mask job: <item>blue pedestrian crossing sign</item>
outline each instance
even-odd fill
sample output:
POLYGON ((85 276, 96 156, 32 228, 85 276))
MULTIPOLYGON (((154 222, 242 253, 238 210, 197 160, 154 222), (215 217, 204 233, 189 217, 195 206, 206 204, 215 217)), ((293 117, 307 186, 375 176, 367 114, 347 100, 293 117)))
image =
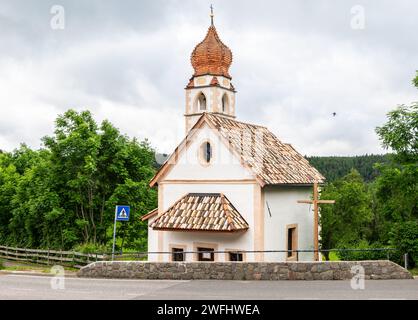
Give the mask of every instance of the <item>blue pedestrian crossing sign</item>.
POLYGON ((126 206, 118 205, 116 207, 116 221, 127 221, 129 220, 130 212, 130 206, 126 206))

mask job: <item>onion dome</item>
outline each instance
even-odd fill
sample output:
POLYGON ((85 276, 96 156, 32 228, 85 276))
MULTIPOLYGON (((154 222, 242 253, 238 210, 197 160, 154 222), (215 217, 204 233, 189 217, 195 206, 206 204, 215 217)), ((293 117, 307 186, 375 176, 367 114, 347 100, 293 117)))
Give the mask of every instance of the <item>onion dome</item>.
POLYGON ((206 36, 203 41, 198 44, 193 51, 191 57, 191 62, 195 72, 193 76, 199 76, 209 74, 223 76, 228 78, 232 78, 229 74, 229 68, 232 62, 232 52, 220 39, 217 33, 215 26, 212 24, 209 28, 206 36))

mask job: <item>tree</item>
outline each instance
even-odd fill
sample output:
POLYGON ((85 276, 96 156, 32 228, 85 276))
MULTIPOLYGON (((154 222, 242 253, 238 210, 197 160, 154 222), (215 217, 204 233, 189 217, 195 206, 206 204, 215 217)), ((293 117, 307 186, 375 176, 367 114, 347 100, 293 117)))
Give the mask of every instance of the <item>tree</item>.
MULTIPOLYGON (((75 213, 75 221, 78 226, 84 242, 105 243, 108 238, 107 231, 108 227, 113 221, 113 209, 108 201, 120 185, 126 184, 128 180, 134 182, 149 181, 154 173, 153 165, 154 153, 147 142, 139 143, 134 139, 130 139, 120 134, 118 130, 109 122, 105 121, 98 127, 90 112, 86 111, 78 113, 73 110, 69 110, 62 116, 58 117, 56 124, 55 136, 44 138, 45 144, 51 152, 52 167, 53 175, 57 177, 56 184, 61 200, 65 202, 65 210, 75 213)), ((140 209, 151 210, 153 205, 148 206, 140 209)))
MULTIPOLYGON (((326 185, 321 192, 321 198, 330 199, 335 199, 336 203, 331 206, 321 206, 320 223, 321 227, 320 236, 321 247, 324 249, 332 249, 347 244, 353 244, 362 239, 367 239, 370 233, 368 226, 372 222, 371 200, 370 195, 362 178, 356 170, 352 170, 349 174, 333 183, 326 185)), ((328 261, 328 254, 324 253, 328 261)))
POLYGON ((5 153, 1 153, 0 156, 0 243, 6 243, 9 233, 8 226, 9 228, 9 222, 12 217, 13 207, 12 199, 16 192, 16 186, 19 182, 20 176, 12 162, 12 158, 11 154, 5 153))
POLYGON ((139 216, 156 207, 156 192, 147 185, 155 172, 154 163, 154 151, 147 141, 139 142, 122 134, 108 121, 103 121, 100 125, 96 123, 91 113, 87 111, 77 112, 72 109, 57 117, 54 135, 43 138, 45 148, 40 150, 32 150, 25 145, 10 153, 0 152, 0 243, 19 246, 68 249, 84 243, 88 244, 92 247, 111 243, 114 212, 114 205, 124 203, 133 206, 134 215, 130 222, 125 224, 126 232, 122 233, 126 247, 145 249, 147 226, 139 220, 139 216))
POLYGON ((388 120, 386 124, 376 129, 383 146, 386 148, 391 148, 396 152, 391 163, 378 166, 381 173, 376 182, 377 188, 377 195, 380 201, 382 209, 387 219, 394 221, 401 221, 413 219, 418 219, 418 104, 416 103, 408 107, 403 105, 388 113, 388 120))
POLYGON ((376 131, 382 143, 383 147, 387 149, 390 148, 396 152, 396 161, 400 163, 416 163, 418 160, 418 103, 414 103, 410 106, 402 105, 396 109, 388 113, 388 120, 386 124, 381 127, 377 127, 376 131))
POLYGON ((50 154, 46 149, 38 152, 38 161, 36 165, 29 167, 21 177, 16 188, 16 193, 13 197, 12 201, 13 205, 13 214, 9 224, 9 242, 15 245, 27 247, 47 247, 64 248, 72 245, 75 238, 63 237, 64 234, 68 234, 71 229, 73 233, 75 228, 71 226, 71 215, 64 215, 64 211, 60 204, 60 200, 56 191, 51 188, 50 161, 49 162, 50 154))
POLYGON ((408 253, 408 264, 412 269, 415 265, 418 257, 418 221, 405 221, 394 224, 391 233, 391 243, 394 247, 398 249, 398 252, 404 254, 408 253))
MULTIPOLYGON (((148 183, 145 181, 137 182, 127 179, 124 184, 119 185, 114 191, 107 203, 108 206, 113 208, 118 204, 129 203, 131 208, 131 214, 129 223, 123 222, 119 224, 120 231, 116 234, 121 238, 120 245, 120 249, 124 248, 128 242, 130 248, 133 248, 138 251, 147 251, 147 235, 148 225, 146 221, 141 221, 140 217, 155 208, 157 199, 157 194, 154 189, 149 188, 148 183)), ((110 235, 113 231, 113 224, 111 224, 108 231, 110 235)))
POLYGON ((384 218, 385 222, 384 232, 382 234, 382 238, 389 243, 401 250, 399 253, 409 253, 412 258, 418 259, 416 242, 412 239, 417 236, 418 232, 417 224, 418 220, 418 104, 415 103, 410 106, 400 106, 396 109, 388 113, 388 122, 381 127, 375 128, 384 147, 393 149, 395 152, 391 163, 384 165, 377 166, 381 173, 376 182, 376 194, 379 210, 384 218))

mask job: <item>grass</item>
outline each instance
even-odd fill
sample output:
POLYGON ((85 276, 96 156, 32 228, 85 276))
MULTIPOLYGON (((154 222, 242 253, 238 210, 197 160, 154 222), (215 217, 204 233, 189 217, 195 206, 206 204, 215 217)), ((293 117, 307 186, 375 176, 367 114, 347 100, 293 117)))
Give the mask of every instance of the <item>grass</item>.
POLYGON ((339 257, 338 256, 336 251, 331 251, 329 255, 330 262, 331 261, 340 261, 339 257))
POLYGON ((147 261, 147 256, 141 257, 139 257, 136 255, 125 254, 125 252, 123 256, 115 256, 115 260, 120 261, 147 261))
MULTIPOLYGON (((338 256, 336 251, 330 251, 329 256, 329 261, 340 261, 339 257, 338 256)), ((322 258, 324 262, 325 260, 325 256, 323 254, 322 258)))
POLYGON ((418 267, 415 267, 415 268, 407 270, 414 276, 418 276, 418 267))
MULTIPOLYGON (((52 266, 34 264, 22 262, 13 262, 2 260, 0 260, 0 270, 11 271, 33 271, 43 273, 50 273, 52 266)), ((64 270, 72 272, 77 272, 78 270, 77 268, 69 267, 64 267, 64 270)))
POLYGON ((49 269, 41 268, 37 268, 26 266, 7 266, 9 267, 4 267, 3 270, 10 271, 35 271, 43 273, 49 273, 50 270, 49 269))

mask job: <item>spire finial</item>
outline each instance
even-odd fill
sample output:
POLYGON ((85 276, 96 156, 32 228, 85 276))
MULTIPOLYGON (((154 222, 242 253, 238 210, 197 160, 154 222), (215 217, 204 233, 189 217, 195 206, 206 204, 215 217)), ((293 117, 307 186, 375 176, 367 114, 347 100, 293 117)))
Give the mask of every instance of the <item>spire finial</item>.
POLYGON ((211 3, 210 7, 211 11, 210 18, 211 16, 211 24, 213 27, 214 23, 213 20, 214 16, 213 11, 213 6, 211 3))

